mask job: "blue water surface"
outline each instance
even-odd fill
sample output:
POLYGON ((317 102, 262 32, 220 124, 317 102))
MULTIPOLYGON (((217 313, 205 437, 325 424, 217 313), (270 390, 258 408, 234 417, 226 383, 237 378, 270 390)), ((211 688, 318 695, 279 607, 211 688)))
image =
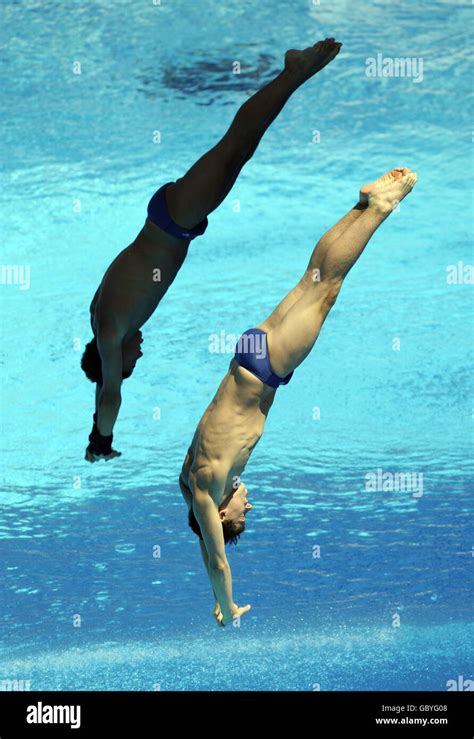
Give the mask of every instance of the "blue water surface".
POLYGON ((30 285, 1 284, 2 433, 0 678, 31 680, 31 689, 154 690, 444 690, 448 680, 473 677, 472 387, 472 286, 466 277, 472 264, 472 90, 469 61, 472 4, 442 0, 353 2, 173 0, 68 1, 4 0, 1 5, 3 187, 0 195, 3 265, 29 265, 30 285), (253 606, 237 627, 219 629, 212 619, 212 596, 176 481, 194 428, 227 368, 230 354, 209 352, 210 335, 236 335, 260 322, 299 278, 319 237, 356 202, 359 186, 395 166, 410 166, 419 174, 416 189, 379 229, 352 271, 310 357, 278 396, 244 478, 254 507, 239 545, 229 553, 236 602, 253 606), (88 306, 107 265, 143 226, 148 199, 162 183, 175 179, 222 136, 240 104, 281 69, 284 52, 333 35, 345 43, 337 60, 293 95, 224 202, 210 217, 207 233, 194 241, 178 278, 144 329, 144 356, 123 388, 123 404, 114 437, 122 458, 91 466, 83 460, 93 409, 93 388, 78 368, 83 347, 91 337, 88 306), (423 58, 423 79, 366 76, 366 58, 377 56, 423 58), (367 491, 366 474, 378 470, 423 475, 422 491, 367 491))

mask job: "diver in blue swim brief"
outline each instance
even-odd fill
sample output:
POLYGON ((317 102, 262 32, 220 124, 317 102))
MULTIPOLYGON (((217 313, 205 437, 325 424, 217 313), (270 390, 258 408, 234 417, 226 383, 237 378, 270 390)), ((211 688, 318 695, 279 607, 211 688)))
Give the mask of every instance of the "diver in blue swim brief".
POLYGON ((225 544, 236 542, 245 529, 247 513, 252 509, 248 491, 241 478, 252 452, 262 435, 266 419, 280 385, 287 385, 295 370, 309 354, 316 342, 322 327, 339 293, 346 275, 360 256, 374 232, 412 189, 418 177, 408 168, 397 167, 361 189, 358 203, 321 238, 314 249, 306 269, 300 280, 263 323, 244 332, 238 341, 228 371, 198 425, 182 467, 179 484, 188 509, 188 524, 199 539, 201 553, 215 598, 214 614, 219 624, 225 625, 249 611, 250 605, 239 607, 233 599, 231 570, 225 553, 225 544))
POLYGON ((230 191, 242 168, 252 156, 265 132, 292 94, 304 83, 329 63, 339 52, 341 45, 332 39, 327 39, 301 51, 291 49, 285 54, 284 69, 241 106, 224 136, 179 179, 163 184, 149 201, 147 219, 136 239, 117 256, 106 271, 90 305, 90 316, 93 338, 86 346, 81 362, 85 374, 95 385, 95 413, 85 457, 86 461, 109 460, 121 454, 112 448, 114 427, 121 403, 121 383, 131 375, 141 352, 142 337, 141 328, 152 315, 175 278, 186 257, 189 245, 195 238, 204 234, 208 225, 207 216, 214 211, 230 191))
POLYGON ((246 330, 237 343, 234 358, 239 365, 250 372, 268 386, 276 389, 281 385, 286 385, 290 380, 293 374, 292 370, 284 379, 275 374, 271 366, 267 343, 267 333, 261 329, 255 328, 246 330))

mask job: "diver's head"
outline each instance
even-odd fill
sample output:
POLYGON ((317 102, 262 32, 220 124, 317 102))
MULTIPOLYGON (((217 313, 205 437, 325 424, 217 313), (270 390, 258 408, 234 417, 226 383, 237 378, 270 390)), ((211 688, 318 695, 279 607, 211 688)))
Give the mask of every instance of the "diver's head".
POLYGON ((97 346, 96 338, 94 337, 86 346, 81 359, 81 367, 90 381, 95 383, 102 384, 102 376, 101 361, 97 346))
MULTIPOLYGON (((219 508, 219 515, 223 528, 224 542, 227 544, 232 544, 236 545, 240 536, 245 530, 245 518, 247 513, 253 506, 247 501, 248 489, 241 483, 238 488, 230 493, 223 502, 219 508)), ((191 507, 188 516, 188 521, 189 525, 195 534, 202 540, 201 530, 191 507)))
POLYGON ((238 487, 232 491, 223 501, 219 507, 219 515, 223 525, 232 525, 236 528, 241 527, 240 534, 245 528, 245 518, 248 511, 254 507, 247 501, 248 490, 244 484, 240 483, 238 487))
MULTIPOLYGON (((92 382, 102 385, 103 382, 101 360, 97 345, 96 336, 86 346, 81 359, 81 366, 87 377, 92 382)), ((137 331, 133 336, 122 343, 122 379, 127 379, 132 373, 138 359, 142 354, 140 346, 143 340, 141 331, 137 331)))

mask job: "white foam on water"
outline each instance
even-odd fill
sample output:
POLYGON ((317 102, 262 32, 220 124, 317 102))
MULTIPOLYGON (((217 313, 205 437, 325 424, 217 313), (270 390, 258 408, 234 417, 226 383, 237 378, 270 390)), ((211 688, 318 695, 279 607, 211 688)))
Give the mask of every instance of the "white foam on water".
POLYGON ((404 626, 400 628, 341 627, 332 632, 320 633, 315 629, 302 632, 278 633, 269 628, 255 636, 249 635, 244 626, 211 632, 197 636, 191 633, 149 641, 107 642, 13 658, 0 662, 0 675, 28 674, 33 671, 43 675, 79 670, 128 666, 129 670, 149 662, 164 668, 177 662, 190 666, 198 664, 202 668, 215 666, 216 656, 222 666, 243 659, 253 659, 258 663, 269 657, 275 660, 294 659, 297 653, 309 656, 316 662, 321 657, 326 663, 330 654, 333 667, 337 663, 356 666, 361 660, 374 666, 396 657, 421 654, 426 662, 438 656, 447 658, 472 652, 474 629, 472 624, 451 624, 438 626, 404 626))

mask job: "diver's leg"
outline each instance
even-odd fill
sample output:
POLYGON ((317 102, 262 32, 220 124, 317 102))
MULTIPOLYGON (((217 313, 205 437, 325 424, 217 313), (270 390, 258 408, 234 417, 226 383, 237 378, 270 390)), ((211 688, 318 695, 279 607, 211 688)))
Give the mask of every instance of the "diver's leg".
POLYGON ((323 324, 341 289, 344 279, 363 251, 374 232, 389 215, 397 204, 410 192, 417 180, 416 175, 411 172, 374 191, 374 195, 369 195, 369 205, 355 221, 331 244, 318 264, 321 279, 314 281, 310 273, 306 272, 307 288, 303 290, 301 296, 278 323, 268 333, 268 348, 273 371, 278 375, 284 377, 301 364, 313 347, 323 324))
POLYGON ((250 159, 264 133, 282 109, 289 98, 296 89, 330 62, 339 52, 341 45, 331 38, 302 51, 291 50, 286 53, 284 70, 243 104, 236 114, 230 127, 221 140, 192 166, 185 175, 167 188, 166 197, 170 214, 175 222, 187 228, 193 228, 218 206, 227 195, 246 161, 250 159))
POLYGON ((315 247, 312 254, 307 267, 302 277, 296 285, 289 291, 263 323, 259 324, 259 328, 267 332, 271 330, 281 321, 288 311, 301 297, 304 291, 312 284, 320 279, 320 265, 331 243, 341 236, 361 214, 367 207, 358 203, 321 237, 315 247))
POLYGON ((267 332, 273 329, 283 318, 291 307, 302 297, 304 290, 308 289, 321 279, 321 266, 330 245, 342 235, 367 208, 369 195, 373 194, 391 182, 412 171, 408 168, 398 168, 393 169, 374 181, 363 186, 360 190, 358 203, 319 239, 313 251, 306 269, 302 277, 295 287, 288 293, 267 318, 259 327, 267 332))

